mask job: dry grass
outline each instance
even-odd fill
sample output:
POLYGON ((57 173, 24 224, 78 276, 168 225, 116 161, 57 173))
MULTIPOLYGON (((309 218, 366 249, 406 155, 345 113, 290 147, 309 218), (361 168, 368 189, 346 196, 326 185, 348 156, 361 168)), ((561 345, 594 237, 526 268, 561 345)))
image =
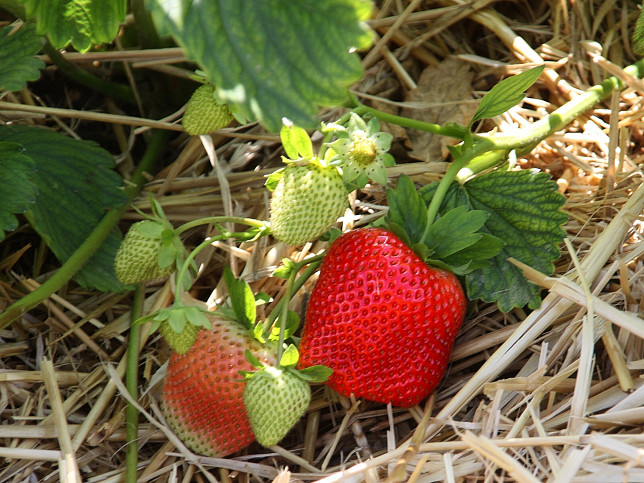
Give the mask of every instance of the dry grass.
MULTIPOLYGON (((644 481, 644 384, 641 375, 644 368, 644 287, 643 86, 639 81, 545 141, 517 163, 520 168, 549 171, 567 197, 568 239, 553 278, 525 269, 530 279, 544 288, 544 300, 539 310, 500 312, 496 306, 475 302, 457 341, 445 381, 425 405, 405 410, 341 398, 322 387, 316 388, 309 412, 278 448, 252 447, 230 458, 212 459, 190 454, 165 427, 157 407, 167 350, 157 334, 143 334, 139 360, 141 373, 139 451, 139 482, 238 481, 356 481, 423 482, 508 481, 589 482, 644 481)), ((540 117, 635 59, 628 40, 638 12, 633 1, 513 2, 446 0, 431 2, 385 0, 372 23, 380 37, 364 59, 367 75, 353 90, 360 98, 384 110, 456 118, 467 108, 445 113, 457 101, 464 107, 504 75, 546 60, 547 69, 524 103, 484 127, 509 133, 540 117), (419 81, 425 68, 442 69, 448 56, 456 54, 470 80, 455 93, 429 91, 431 84, 419 81)), ((87 482, 123 482, 126 392, 122 382, 132 294, 93 293, 70 284, 0 334, 0 482, 71 481, 77 470, 87 482)), ((212 135, 219 167, 213 170, 200 139, 183 136, 173 141, 171 159, 137 199, 136 207, 147 210, 147 191, 157 194, 170 220, 177 224, 203 216, 230 213, 264 219, 268 202, 263 179, 279 163, 279 142, 256 126, 240 126, 212 135)), ((307 246, 300 254, 264 239, 253 244, 221 245, 200 257, 203 271, 191 295, 211 304, 221 298, 221 268, 230 263, 257 289, 281 298, 283 283, 267 276, 283 256, 299 257, 325 249, 323 242, 307 246)), ((127 174, 131 168, 127 138, 154 127, 178 130, 179 113, 161 122, 108 112, 89 112, 44 106, 26 90, 21 99, 8 94, 0 104, 1 118, 56 126, 71 132, 79 119, 110 125, 122 148, 120 169, 127 174)), ((391 181, 404 172, 422 185, 440 178, 445 169, 444 145, 390 125, 397 141, 394 150, 400 164, 390 170, 391 181)), ((47 255, 43 247, 12 247, 3 251, 1 262, 0 309, 36 287, 47 274, 32 278, 19 269, 47 255)), ((182 58, 179 50, 104 53, 137 69, 154 69, 182 77, 186 72, 172 65, 182 58)), ((343 228, 366 223, 384 209, 384 189, 373 186, 358 195, 343 228)), ((145 311, 167 305, 171 293, 168 284, 147 286, 145 311)), ((140 216, 132 209, 124 219, 123 228, 140 216)), ((190 234, 189 245, 208 233, 204 230, 190 234)), ((295 310, 303 303, 300 295, 293 300, 295 310)))

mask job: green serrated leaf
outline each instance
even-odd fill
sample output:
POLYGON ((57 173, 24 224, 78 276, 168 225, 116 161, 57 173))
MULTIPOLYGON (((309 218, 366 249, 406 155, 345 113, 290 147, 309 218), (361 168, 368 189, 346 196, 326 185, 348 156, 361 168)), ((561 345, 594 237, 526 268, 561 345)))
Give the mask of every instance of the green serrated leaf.
POLYGON ((315 116, 319 106, 337 105, 346 99, 346 88, 361 77, 362 71, 359 57, 351 49, 362 49, 370 44, 372 37, 364 22, 370 17, 372 4, 369 0, 330 0, 322 2, 293 2, 289 0, 174 0, 146 0, 145 4, 150 11, 157 26, 162 33, 173 35, 190 59, 197 62, 211 83, 217 86, 219 97, 230 106, 232 111, 260 121, 273 133, 280 129, 282 117, 288 117, 294 124, 307 128, 317 126, 315 116))
POLYGON ((426 243, 432 252, 432 256, 443 259, 460 251, 476 243, 481 239, 482 234, 476 232, 485 224, 489 214, 482 210, 470 210, 465 206, 459 206, 448 211, 437 220, 430 228, 426 243))
POLYGON ((511 77, 504 79, 492 88, 482 99, 477 110, 469 124, 470 128, 475 121, 500 115, 521 102, 525 96, 525 92, 530 86, 534 84, 543 71, 545 65, 541 65, 511 77))
POLYGON ((255 297, 249 285, 244 280, 235 278, 229 266, 224 267, 224 280, 230 296, 230 302, 235 315, 235 319, 249 327, 255 323, 256 313, 255 297))
POLYGON ((4 238, 5 231, 14 231, 18 226, 18 220, 13 214, 24 213, 35 202, 37 194, 37 188, 31 179, 35 169, 33 160, 20 152, 21 148, 18 144, 2 142, 0 146, 0 241, 4 238))
MULTIPOLYGON (((453 184, 448 191, 441 213, 458 205, 488 211, 490 215, 482 231, 495 237, 505 244, 499 253, 489 260, 489 266, 478 268, 466 275, 466 289, 469 298, 498 303, 500 309, 507 312, 513 308, 527 306, 534 309, 540 305, 540 288, 526 280, 520 270, 508 262, 507 258, 512 257, 548 275, 554 272, 554 262, 560 255, 559 246, 566 234, 561 227, 567 220, 567 216, 561 209, 566 199, 558 191, 556 183, 552 182, 548 174, 528 171, 510 171, 498 170, 475 177, 463 185, 453 184)), ((422 188, 421 193, 428 201, 435 190, 435 184, 422 188)), ((498 241, 482 238, 482 243, 491 245, 484 250, 489 253, 498 247, 498 241)), ((478 253, 473 245, 471 254, 475 257, 478 253)))
POLYGON ((34 57, 42 47, 42 37, 36 34, 36 29, 34 25, 24 25, 16 30, 11 25, 0 29, 0 90, 17 91, 25 87, 27 81, 36 81, 40 76, 40 69, 45 67, 44 61, 34 57))
POLYGON ((291 343, 284 352, 281 359, 279 363, 280 367, 284 368, 288 368, 295 367, 299 359, 299 352, 296 346, 291 343))
POLYGON ((296 372, 297 376, 306 381, 312 383, 323 383, 330 377, 333 372, 331 368, 321 365, 315 365, 300 370, 296 372))
POLYGON ((389 210, 385 218, 387 224, 396 225, 406 233, 408 244, 415 244, 421 240, 425 229, 427 218, 427 207, 410 178, 402 174, 398 180, 394 189, 387 189, 387 199, 389 210))
POLYGON ((37 20, 37 32, 42 35, 47 35, 52 45, 57 48, 62 48, 71 42, 74 47, 81 52, 85 52, 94 44, 98 44, 112 42, 117 35, 119 26, 125 19, 127 4, 127 0, 46 0, 23 0, 28 18, 37 20))
MULTIPOLYGON (((36 169, 31 177, 38 190, 35 202, 27 213, 28 219, 61 262, 65 262, 104 217, 105 209, 121 206, 127 201, 123 188, 122 178, 113 170, 114 161, 112 156, 92 142, 73 139, 56 132, 34 127, 14 125, 0 126, 0 142, 12 142, 25 146, 22 154, 32 159, 36 169)), ((80 285, 108 292, 122 292, 126 287, 115 278, 113 265, 116 252, 121 242, 121 233, 116 228, 95 254, 74 277, 80 285)))
POLYGON ((284 123, 280 132, 280 138, 283 146, 287 154, 290 159, 309 158, 313 156, 313 147, 310 137, 306 131, 302 128, 289 123, 284 123))

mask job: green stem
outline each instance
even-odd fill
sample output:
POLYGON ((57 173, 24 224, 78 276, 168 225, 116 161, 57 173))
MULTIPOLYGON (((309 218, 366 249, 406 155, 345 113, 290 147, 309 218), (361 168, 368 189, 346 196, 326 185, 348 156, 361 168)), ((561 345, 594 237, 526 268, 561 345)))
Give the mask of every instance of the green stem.
MULTIPOLYGON (((554 111, 546 117, 517 133, 510 135, 502 135, 496 134, 487 136, 483 135, 473 136, 473 143, 456 158, 440 182, 427 210, 427 223, 420 243, 425 242, 432 224, 451 184, 463 168, 467 168, 468 172, 460 177, 464 180, 470 175, 496 166, 506 160, 508 152, 516 149, 519 155, 526 154, 537 144, 574 121, 574 119, 601 101, 609 97, 614 90, 623 88, 623 84, 617 77, 611 77, 600 84, 591 88, 583 94, 573 99, 554 111)), ((639 77, 644 76, 644 58, 636 63, 623 69, 629 74, 639 77)))
POLYGON ((462 140, 468 135, 469 131, 466 127, 454 125, 448 125, 444 126, 425 122, 409 118, 388 113, 360 104, 353 111, 360 115, 368 114, 382 121, 418 130, 451 137, 462 140))
POLYGON ((287 324, 289 307, 288 301, 292 299, 294 285, 297 274, 297 270, 293 269, 289 275, 286 291, 284 298, 288 302, 282 303, 282 310, 280 311, 279 324, 279 328, 280 328, 277 346, 277 356, 276 361, 279 366, 282 356, 285 337, 285 331, 287 324))
POLYGON ((128 203, 118 208, 110 210, 86 239, 52 276, 37 289, 16 301, 0 314, 0 329, 4 329, 11 324, 14 320, 52 295, 73 277, 94 254, 109 235, 129 206, 130 202, 142 187, 146 179, 143 173, 151 171, 163 149, 167 135, 167 131, 155 131, 139 166, 134 174, 126 191, 128 198, 128 203))
POLYGON ((88 87, 94 91, 130 104, 136 104, 136 99, 131 89, 127 86, 102 79, 70 63, 51 44, 46 43, 43 49, 50 59, 63 74, 82 85, 88 87))
MULTIPOLYGON (((294 283, 292 293, 296 293, 304 284, 318 269, 324 257, 324 254, 320 254, 306 259, 299 263, 293 268, 293 272, 298 273, 302 266, 308 265, 294 283)), ((263 325, 263 334, 265 338, 270 331, 272 326, 279 314, 282 313, 284 305, 288 306, 291 298, 283 297, 278 302, 267 318, 263 325)))
MULTIPOLYGON (((126 410, 126 483, 136 483, 137 479, 138 453, 138 409, 133 405, 128 403, 126 410)), ((139 353, 141 326, 130 326, 130 333, 127 357, 126 374, 126 387, 128 391, 133 398, 138 400, 138 377, 139 353)), ((144 289, 143 285, 139 284, 135 292, 131 315, 131 322, 141 317, 143 311, 144 289)))
POLYGON ((211 223, 224 223, 229 222, 243 224, 258 228, 267 227, 266 223, 255 219, 247 218, 223 216, 217 216, 211 217, 202 218, 188 222, 178 227, 173 231, 178 235, 191 228, 211 223))

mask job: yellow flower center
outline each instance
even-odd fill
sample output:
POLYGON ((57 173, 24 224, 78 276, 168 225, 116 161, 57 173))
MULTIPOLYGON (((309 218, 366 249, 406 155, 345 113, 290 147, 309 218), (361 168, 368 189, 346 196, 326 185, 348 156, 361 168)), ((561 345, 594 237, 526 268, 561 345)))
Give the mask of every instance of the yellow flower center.
POLYGON ((366 167, 372 164, 376 159, 377 155, 377 151, 375 143, 367 137, 361 137, 353 142, 350 151, 350 156, 360 167, 366 167))

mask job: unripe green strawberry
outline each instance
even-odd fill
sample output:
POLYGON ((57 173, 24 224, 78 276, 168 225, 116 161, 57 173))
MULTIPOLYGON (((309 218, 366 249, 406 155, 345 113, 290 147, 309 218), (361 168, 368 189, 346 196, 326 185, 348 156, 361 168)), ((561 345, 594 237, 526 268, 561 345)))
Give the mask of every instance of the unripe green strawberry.
POLYGON ((160 332, 170 347, 172 349, 179 354, 184 354, 191 348, 197 338, 200 327, 194 325, 190 323, 186 323, 183 329, 180 333, 175 331, 167 320, 164 320, 159 327, 160 332))
POLYGON ((315 239, 324 233, 344 212, 348 204, 348 195, 340 174, 336 167, 324 167, 316 163, 311 163, 304 166, 290 164, 286 167, 273 192, 271 200, 270 215, 271 232, 274 237, 291 245, 298 246, 315 239))
POLYGON ((300 419, 308 407, 311 397, 311 391, 308 383, 296 375, 293 369, 280 369, 268 366, 262 369, 250 377, 246 382, 243 396, 251 427, 258 442, 267 448, 278 444, 300 419))
POLYGON ((169 276, 175 269, 174 259, 160 267, 159 256, 164 246, 164 232, 173 228, 159 221, 143 220, 131 226, 116 254, 114 267, 116 276, 123 284, 135 284, 169 276))
POLYGON ((182 123, 185 131, 192 135, 196 135, 207 134, 211 132, 227 126, 234 119, 227 105, 218 102, 214 94, 216 89, 211 85, 205 84, 195 90, 188 102, 183 116, 182 123))

